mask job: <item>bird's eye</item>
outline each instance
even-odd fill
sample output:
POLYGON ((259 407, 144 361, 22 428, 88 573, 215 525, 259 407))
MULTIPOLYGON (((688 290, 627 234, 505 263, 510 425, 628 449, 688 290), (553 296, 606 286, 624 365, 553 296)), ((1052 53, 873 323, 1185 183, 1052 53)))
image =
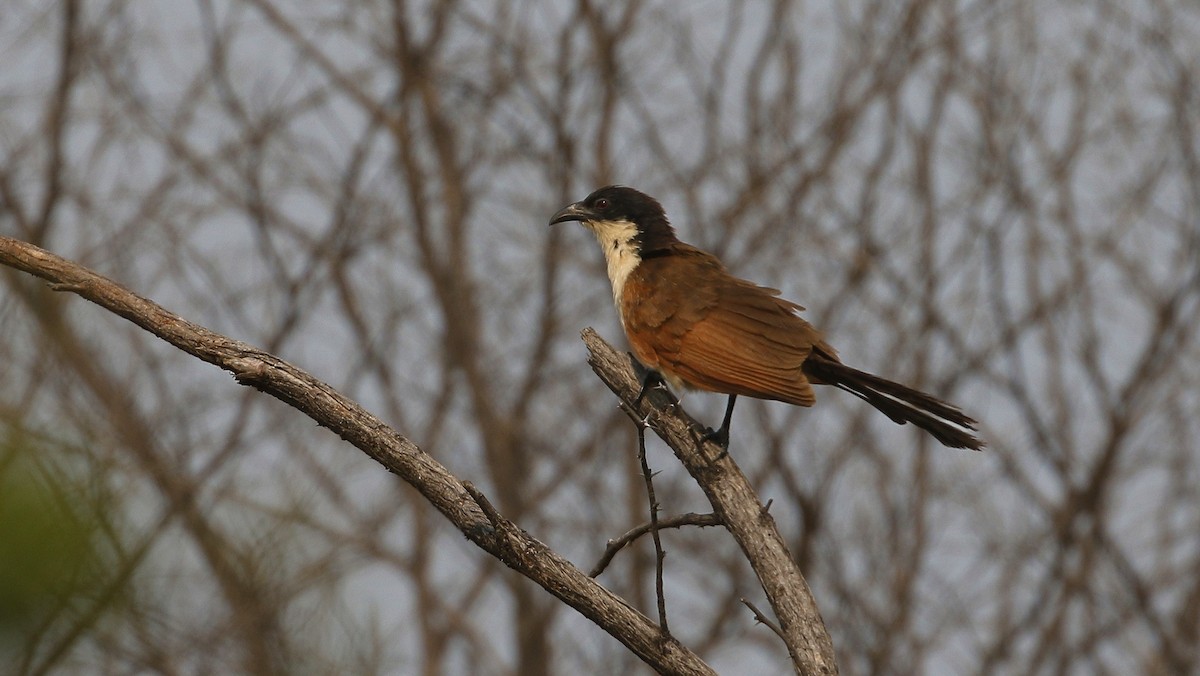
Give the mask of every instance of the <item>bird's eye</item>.
POLYGON ((596 201, 594 205, 595 209, 600 210, 606 210, 609 206, 609 200, 605 198, 601 198, 596 201))

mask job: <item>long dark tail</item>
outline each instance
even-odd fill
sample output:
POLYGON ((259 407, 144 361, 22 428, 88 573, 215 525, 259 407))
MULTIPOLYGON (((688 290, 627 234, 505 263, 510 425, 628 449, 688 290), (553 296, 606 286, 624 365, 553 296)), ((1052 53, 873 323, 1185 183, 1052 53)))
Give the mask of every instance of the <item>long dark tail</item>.
POLYGON ((813 381, 838 387, 861 398, 899 424, 911 423, 928 432, 947 447, 981 450, 986 443, 976 436, 977 422, 955 406, 914 389, 847 366, 835 361, 814 355, 803 363, 803 370, 813 381))

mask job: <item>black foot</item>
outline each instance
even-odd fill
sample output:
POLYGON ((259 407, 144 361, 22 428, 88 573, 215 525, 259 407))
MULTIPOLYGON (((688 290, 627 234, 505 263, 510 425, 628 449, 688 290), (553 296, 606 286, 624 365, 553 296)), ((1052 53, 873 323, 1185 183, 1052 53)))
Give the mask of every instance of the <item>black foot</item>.
POLYGON ((708 427, 701 437, 701 441, 714 441, 722 450, 711 462, 716 462, 728 455, 729 437, 729 429, 733 411, 736 400, 736 395, 730 395, 727 404, 727 406, 721 427, 715 431, 708 427))
MULTIPOLYGON (((635 409, 640 406, 642 401, 651 389, 658 389, 662 390, 670 395, 670 391, 665 380, 659 372, 654 370, 645 370, 639 391, 633 403, 635 409)), ((678 401, 671 394, 672 403, 677 405, 678 401)))
POLYGON ((717 455, 708 459, 709 464, 714 463, 719 461, 728 455, 729 433, 727 426, 717 430, 713 430, 710 428, 705 428, 704 432, 698 437, 698 446, 706 442, 715 442, 721 449, 717 455))
POLYGON ((728 429, 724 427, 718 430, 714 430, 711 428, 706 428, 701 436, 701 441, 706 442, 713 441, 727 451, 729 442, 729 433, 728 429))

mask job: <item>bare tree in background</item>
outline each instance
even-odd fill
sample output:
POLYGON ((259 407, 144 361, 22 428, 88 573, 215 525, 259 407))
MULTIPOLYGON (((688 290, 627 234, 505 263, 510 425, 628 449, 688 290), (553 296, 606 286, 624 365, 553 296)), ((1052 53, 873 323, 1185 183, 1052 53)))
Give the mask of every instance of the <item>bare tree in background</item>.
MULTIPOLYGON (((771 507, 816 594, 845 673, 1186 673, 1200 669, 1200 421, 1200 11, 1192 3, 788 3, 358 3, 301 8, 265 0, 153 4, 9 1, 0 21, 0 232, 81 261, 189 318, 282 355, 354 397, 493 497, 498 510, 585 568, 647 512, 632 426, 587 366, 579 329, 620 336, 599 256, 582 232, 543 226, 554 209, 604 183, 629 183, 661 198, 684 237, 719 254, 737 274, 782 288, 855 364, 959 402, 984 421, 987 454, 952 453, 849 398, 826 392, 813 410, 757 403, 738 409, 732 452, 771 507)), ((0 469, 22 457, 86 519, 101 566, 88 590, 57 600, 1 649, 20 673, 79 671, 548 674, 636 672, 637 659, 535 586, 472 549, 418 496, 323 430, 96 309, 7 270, 0 278, 0 469)), ((738 600, 762 595, 736 545, 717 528, 663 532, 671 629, 719 671, 782 672, 789 661, 778 641, 738 600)), ((652 615, 654 554, 647 540, 620 554, 599 580, 652 615)), ((703 496, 661 445, 649 447, 659 500, 669 514, 706 510, 703 496)), ((685 403, 716 420, 724 401, 692 394, 685 403)))

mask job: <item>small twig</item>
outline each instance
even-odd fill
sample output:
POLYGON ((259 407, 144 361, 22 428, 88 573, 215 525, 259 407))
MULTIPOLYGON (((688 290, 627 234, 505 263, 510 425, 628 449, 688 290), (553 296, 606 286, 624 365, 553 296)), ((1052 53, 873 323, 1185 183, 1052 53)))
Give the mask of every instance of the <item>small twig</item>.
POLYGON ((653 476, 646 457, 645 442, 645 432, 648 424, 638 424, 638 457, 641 465, 649 502, 650 524, 650 530, 656 553, 656 589, 657 607, 660 627, 664 637, 671 637, 667 619, 663 574, 663 570, 665 555, 661 542, 659 531, 658 515, 659 505, 657 501, 653 485, 653 476))
MULTIPOLYGON (((589 572, 589 577, 597 577, 605 571, 617 553, 643 535, 651 531, 652 525, 649 521, 635 527, 618 537, 608 541, 605 551, 599 560, 589 572)), ((724 525, 720 517, 712 513, 704 514, 691 512, 663 519, 659 518, 657 526, 658 530, 688 526, 710 527, 724 525)))
POLYGON ((490 502, 486 496, 480 491, 470 481, 463 481, 462 486, 470 496, 474 502, 478 505, 493 526, 498 528, 502 527, 504 519, 490 502))
POLYGON ((770 629, 787 645, 786 639, 782 631, 771 619, 767 617, 751 602, 744 597, 739 599, 746 607, 752 611, 756 620, 770 629))

